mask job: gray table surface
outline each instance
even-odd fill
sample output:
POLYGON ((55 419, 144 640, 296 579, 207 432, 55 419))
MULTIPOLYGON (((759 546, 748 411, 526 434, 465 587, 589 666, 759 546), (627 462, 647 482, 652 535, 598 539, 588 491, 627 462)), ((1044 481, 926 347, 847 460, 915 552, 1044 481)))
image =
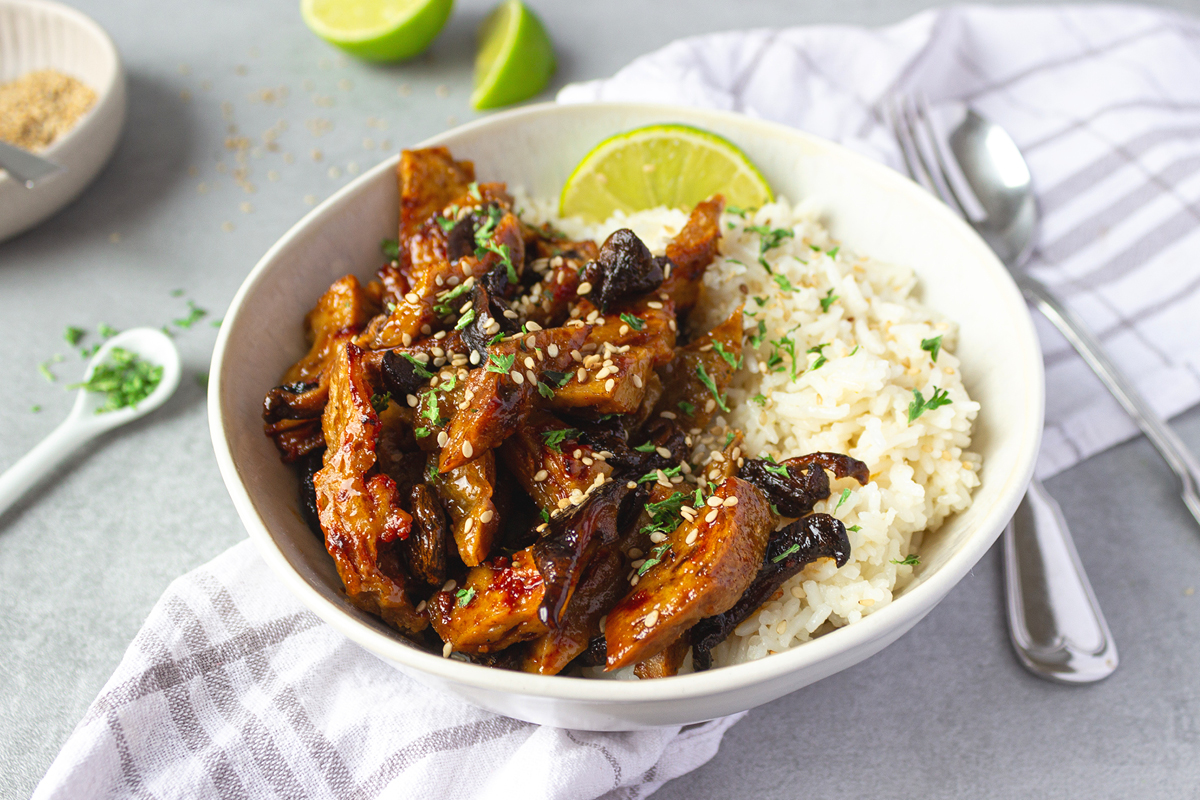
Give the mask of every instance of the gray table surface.
MULTIPOLYGON (((180 391, 162 411, 82 453, 0 521, 0 794, 27 797, 107 677, 167 583, 245 537, 215 466, 199 377, 205 373, 222 310, 259 256, 311 206, 388 153, 474 116, 468 104, 474 33, 488 0, 463 0, 431 51, 410 64, 372 67, 341 56, 303 28, 294 0, 160 4, 146 0, 80 0, 74 3, 111 32, 129 71, 130 113, 115 159, 79 200, 42 226, 0 246, 0 361, 6 390, 0 400, 0 468, 16 460, 65 416, 82 362, 61 338, 65 325, 159 326, 187 315, 189 299, 210 313, 177 337, 187 371, 180 391), (62 353, 54 386, 38 374, 38 363, 62 353), (250 137, 240 182, 236 137, 250 137), (278 149, 267 148, 263 133, 276 129, 278 149)), ((896 797, 1195 797, 1200 785, 1200 600, 1200 534, 1176 497, 1173 478, 1143 439, 1100 454, 1052 480, 1121 649, 1122 667, 1109 681, 1087 688, 1058 688, 1023 673, 1009 649, 1002 610, 1000 561, 995 547, 930 616, 888 650, 864 663, 752 713, 729 732, 713 761, 661 789, 660 798, 891 796, 896 797)), ((657 0, 608 0, 603 14, 572 0, 535 0, 558 45, 560 67, 552 90, 569 81, 607 76, 633 58, 680 36, 732 28, 830 22, 882 25, 934 4, 921 0, 657 0)), ((1200 409, 1175 421, 1184 440, 1200 451, 1200 409)), ((1164 5, 1200 12, 1200 0, 1177 0, 1164 5)))

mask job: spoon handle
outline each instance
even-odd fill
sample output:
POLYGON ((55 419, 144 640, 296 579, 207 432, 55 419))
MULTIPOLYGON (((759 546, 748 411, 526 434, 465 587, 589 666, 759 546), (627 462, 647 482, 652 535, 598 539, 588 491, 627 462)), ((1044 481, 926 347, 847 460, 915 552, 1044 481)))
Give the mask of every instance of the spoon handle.
POLYGON ((1061 510, 1036 479, 1031 484, 1022 502, 1004 534, 1005 579, 1010 633, 1013 644, 1024 666, 1040 677, 1064 683, 1088 683, 1104 679, 1118 667, 1118 656, 1116 646, 1082 566, 1061 510))
POLYGON ((92 436, 73 423, 73 418, 68 418, 37 445, 0 476, 0 517, 29 489, 36 484, 82 444, 92 436))
POLYGON ((1110 359, 1097 339, 1071 310, 1057 300, 1043 283, 1026 274, 1017 274, 1017 281, 1025 294, 1068 340, 1145 434, 1180 480, 1182 497, 1193 517, 1200 523, 1200 465, 1175 433, 1149 404, 1144 397, 1110 359))

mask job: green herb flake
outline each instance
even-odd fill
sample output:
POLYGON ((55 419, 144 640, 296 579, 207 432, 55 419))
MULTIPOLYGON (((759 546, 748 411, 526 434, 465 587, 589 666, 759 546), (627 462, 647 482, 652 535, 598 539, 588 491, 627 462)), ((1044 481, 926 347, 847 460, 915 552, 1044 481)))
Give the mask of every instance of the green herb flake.
POLYGON ((545 446, 554 452, 558 453, 562 452, 561 447, 562 443, 568 439, 572 439, 580 434, 579 430, 571 428, 564 429, 548 430, 541 433, 545 446))
POLYGON ((632 448, 639 452, 646 453, 653 452, 657 449, 655 445, 652 441, 648 441, 645 443, 632 448))
POLYGON ((209 374, 206 372, 200 372, 195 375, 195 380, 198 386, 203 390, 207 390, 209 379, 209 374))
POLYGON ((628 313, 623 313, 619 316, 625 323, 629 325, 632 330, 637 331, 643 330, 645 326, 645 321, 638 317, 628 313))
POLYGON ((773 281, 777 284, 782 292, 791 293, 797 291, 795 286, 790 281, 787 277, 781 274, 777 274, 773 275, 773 281))
POLYGON ((41 412, 42 408, 40 405, 33 405, 30 409, 32 413, 37 413, 41 412))
POLYGON ((766 326, 764 321, 758 320, 756 332, 749 337, 749 342, 752 348, 756 349, 760 347, 765 338, 766 330, 766 326))
POLYGON ((539 394, 546 399, 550 400, 554 398, 554 394, 553 390, 549 385, 542 381, 538 381, 536 388, 539 394))
POLYGON ((540 515, 542 519, 545 523, 550 523, 551 519, 549 512, 544 508, 540 510, 540 515))
POLYGON ((455 595, 458 607, 464 607, 469 604, 476 594, 476 590, 472 587, 458 590, 455 595))
POLYGON ((847 530, 851 532, 857 532, 861 530, 861 527, 858 525, 853 525, 847 528, 847 530))
POLYGON ((769 472, 783 478, 791 478, 790 474, 786 466, 781 465, 765 464, 765 469, 769 472))
POLYGON ((388 407, 392 398, 390 392, 385 391, 381 393, 377 392, 373 394, 370 400, 372 406, 377 413, 383 413, 388 407))
POLYGON ((113 348, 105 361, 97 365, 88 381, 67 386, 68 390, 81 388, 87 391, 106 395, 105 404, 96 410, 98 414, 128 407, 134 407, 151 394, 161 381, 164 367, 152 365, 133 352, 122 348, 113 348))
POLYGON ((848 500, 851 495, 851 491, 848 487, 842 491, 838 502, 833 509, 833 513, 836 513, 839 508, 848 500))
POLYGON ((840 299, 840 296, 834 294, 834 289, 830 288, 826 294, 819 301, 823 312, 828 312, 833 303, 840 299))
POLYGON ((210 325, 214 328, 220 328, 223 323, 223 319, 218 319, 211 321, 210 325))
POLYGON ((765 407, 765 403, 767 402, 767 398, 763 394, 759 393, 750 398, 751 402, 754 402, 760 405, 765 407))
POLYGON ((919 390, 913 389, 913 399, 910 403, 908 410, 908 420, 910 424, 923 414, 926 410, 930 410, 953 403, 948 397, 948 391, 944 389, 939 389, 935 387, 932 395, 927 401, 919 390))
MULTIPOLYGON (((655 470, 644 475, 638 480, 638 484, 654 481, 658 479, 659 470, 655 470)), ((668 478, 679 476, 682 471, 682 465, 678 465, 662 471, 664 475, 668 478)))
POLYGON ((805 354, 815 354, 818 356, 808 368, 809 373, 818 369, 827 363, 827 359, 822 352, 824 348, 828 347, 829 343, 823 343, 808 349, 805 354))
POLYGON ((708 375, 702 363, 697 364, 696 373, 700 380, 709 390, 715 399, 719 407, 726 412, 730 411, 723 396, 721 396, 712 377, 708 375))
POLYGON ((828 251, 827 250, 827 255, 832 259, 836 259, 838 253, 840 249, 840 246, 836 246, 828 251))
POLYGON ((66 342, 72 346, 77 346, 86 334, 85 330, 81 328, 73 326, 69 326, 65 329, 63 337, 66 342))
POLYGON ((399 242, 395 239, 385 238, 380 241, 380 249, 383 255, 393 260, 399 258, 399 242))
POLYGON ((414 429, 414 433, 417 438, 424 438, 430 435, 430 429, 426 427, 422 426, 414 429))
POLYGON ((637 573, 638 577, 644 575, 647 571, 661 562, 672 545, 668 542, 659 545, 652 549, 650 553, 638 569, 637 573))
POLYGON ((921 349, 930 353, 932 362, 936 363, 941 347, 943 335, 939 335, 934 337, 922 340, 920 344, 921 349))
POLYGON ((910 554, 902 560, 891 559, 889 563, 908 566, 917 566, 920 564, 920 560, 918 556, 914 554, 910 554))
POLYGON ((50 361, 38 363, 38 371, 46 380, 52 383, 57 382, 57 377, 50 369, 50 361))
POLYGON ((506 356, 492 353, 494 354, 489 354, 489 362, 486 368, 487 371, 507 375, 511 372, 516 357, 515 353, 506 356))
POLYGON ((97 329, 99 334, 105 339, 111 338, 111 337, 116 335, 120 331, 104 323, 100 323, 97 329))
POLYGON ((728 351, 722 343, 715 340, 713 345, 714 349, 733 369, 737 370, 742 368, 744 360, 740 355, 735 358, 734 354, 728 351))
POLYGON ((468 194, 474 199, 478 201, 482 201, 482 196, 477 182, 471 182, 468 187, 468 194))
POLYGON ((771 559, 772 563, 777 563, 784 560, 784 559, 800 550, 800 544, 793 544, 789 549, 771 559))
POLYGON ((409 353, 402 353, 400 355, 412 365, 416 374, 423 379, 428 379, 432 377, 433 373, 427 369, 425 364, 409 353))
POLYGON ((190 328, 198 321, 202 318, 207 315, 207 311, 197 306, 194 302, 189 300, 188 302, 189 312, 187 316, 173 321, 173 324, 181 328, 190 328))
POLYGON ((455 326, 455 331, 461 331, 473 322, 477 316, 474 308, 471 308, 461 317, 455 326))
POLYGON ((185 289, 175 289, 170 292, 170 296, 175 297, 182 297, 185 293, 185 289))
POLYGON ((695 410, 695 406, 687 401, 679 401, 676 406, 689 416, 693 415, 695 410))

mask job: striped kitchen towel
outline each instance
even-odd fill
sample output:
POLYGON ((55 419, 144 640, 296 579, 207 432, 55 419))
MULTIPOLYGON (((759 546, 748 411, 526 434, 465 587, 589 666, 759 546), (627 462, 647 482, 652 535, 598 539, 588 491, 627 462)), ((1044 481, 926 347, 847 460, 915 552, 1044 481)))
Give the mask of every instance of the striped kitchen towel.
MULTIPOLYGON (((1010 129, 1030 159, 1046 220, 1033 268, 1081 313, 1164 415, 1175 413, 1200 399, 1200 83, 1200 25, 1178 14, 1138 7, 956 8, 928 12, 881 31, 837 26, 727 33, 680 41, 633 63, 610 80, 564 88, 560 100, 636 99, 731 109, 796 125, 896 164, 898 155, 878 112, 881 99, 898 90, 920 90, 935 102, 966 101, 1010 129)), ((292 599, 246 542, 172 584, 35 792, 34 798, 488 798, 644 798, 666 781, 706 763, 737 716, 697 726, 631 733, 589 733, 541 727, 493 715, 424 688, 344 639, 292 599)), ((1050 474, 1135 432, 1133 427, 1062 340, 1043 323, 1049 401, 1041 474, 1050 474)))
MULTIPOLYGON (((966 103, 1009 130, 1029 160, 1043 214, 1043 227, 1030 268, 1084 319, 1157 410, 1168 418, 1200 401, 1200 79, 1200 21, 1175 12, 1139 6, 1110 5, 1012 8, 960 7, 923 13, 895 26, 878 30, 833 26, 723 33, 681 40, 631 63, 610 79, 567 86, 558 95, 559 102, 614 100, 672 103, 735 111, 805 129, 901 168, 900 155, 880 107, 896 92, 921 92, 934 104, 966 103)), ((1047 477, 1138 432, 1135 426, 1057 331, 1035 314, 1047 372, 1046 427, 1037 475, 1047 477)))

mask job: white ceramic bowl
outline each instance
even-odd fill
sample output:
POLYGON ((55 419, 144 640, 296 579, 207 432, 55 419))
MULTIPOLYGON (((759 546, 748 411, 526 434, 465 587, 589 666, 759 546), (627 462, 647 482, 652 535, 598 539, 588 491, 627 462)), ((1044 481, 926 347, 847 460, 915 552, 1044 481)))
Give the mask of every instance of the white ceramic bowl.
POLYGON ((776 190, 792 200, 815 196, 824 206, 833 235, 857 251, 914 267, 921 279, 923 301, 961 323, 958 350, 967 389, 981 405, 972 449, 983 455, 982 479, 971 508, 925 539, 915 579, 889 604, 859 622, 758 662, 652 681, 603 681, 510 672, 447 659, 418 650, 346 601, 331 560, 299 514, 297 480, 262 432, 261 399, 305 348, 301 318, 332 281, 350 271, 367 278, 380 263, 378 241, 395 235, 399 210, 394 158, 377 166, 315 209, 274 245, 248 276, 225 317, 212 362, 209 401, 210 426, 220 470, 243 521, 271 569, 302 602, 342 633, 414 678, 493 711, 539 723, 594 730, 620 730, 701 721, 763 704, 861 661, 896 640, 932 609, 983 555, 1012 514, 1031 475, 1042 426, 1043 366, 1027 308, 1008 274, 979 237, 928 193, 894 172, 841 147, 796 130, 732 114, 625 104, 541 105, 498 115, 443 133, 422 145, 447 145, 456 157, 473 159, 480 179, 508 181, 540 196, 556 196, 571 169, 592 146, 611 134, 654 122, 686 122, 724 135, 747 151, 776 190))
POLYGON ((39 154, 67 169, 29 190, 0 170, 0 242, 41 222, 73 200, 90 184, 113 153, 125 120, 126 93, 124 69, 114 44, 102 28, 84 14, 58 3, 41 0, 0 0, 0 83, 11 81, 33 70, 52 68, 82 81, 97 93, 95 105, 77 125, 39 154))

